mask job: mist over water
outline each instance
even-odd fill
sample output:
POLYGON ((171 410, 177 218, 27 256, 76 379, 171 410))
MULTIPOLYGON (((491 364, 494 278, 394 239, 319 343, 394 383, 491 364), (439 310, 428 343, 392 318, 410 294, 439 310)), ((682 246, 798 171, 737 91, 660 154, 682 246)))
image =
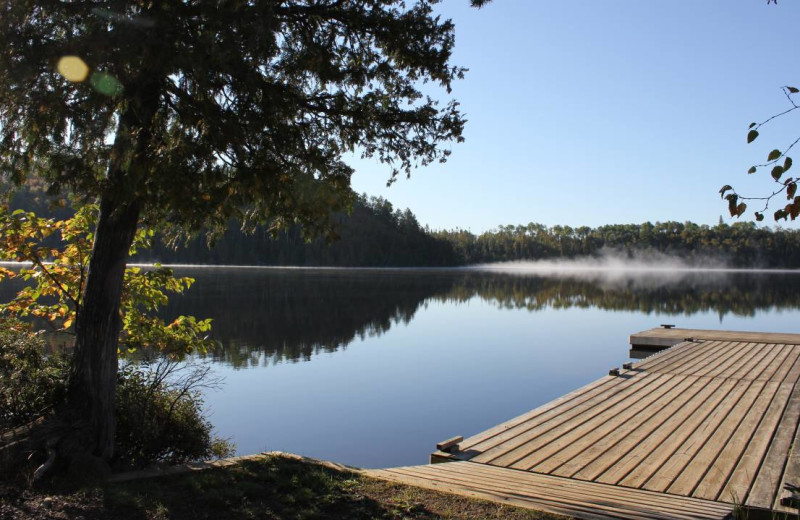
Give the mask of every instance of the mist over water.
POLYGON ((555 260, 519 261, 476 265, 468 268, 473 270, 512 274, 518 276, 529 276, 568 278, 599 282, 632 280, 645 281, 661 284, 678 282, 689 279, 713 279, 716 283, 732 273, 795 273, 800 274, 800 270, 786 269, 731 268, 725 257, 697 256, 685 258, 653 251, 636 252, 611 249, 604 249, 599 256, 555 260))

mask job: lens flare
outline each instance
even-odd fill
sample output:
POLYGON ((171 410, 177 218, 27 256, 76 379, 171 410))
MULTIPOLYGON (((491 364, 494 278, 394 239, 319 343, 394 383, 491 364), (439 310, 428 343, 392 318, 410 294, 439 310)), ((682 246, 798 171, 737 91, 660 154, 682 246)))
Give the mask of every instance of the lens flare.
POLYGON ((123 92, 123 87, 120 81, 110 74, 99 72, 91 74, 90 83, 96 91, 108 96, 113 97, 123 92))
POLYGON ((59 59, 57 66, 57 72, 69 81, 78 83, 85 81, 89 74, 89 67, 80 57, 74 56, 64 56, 59 59))

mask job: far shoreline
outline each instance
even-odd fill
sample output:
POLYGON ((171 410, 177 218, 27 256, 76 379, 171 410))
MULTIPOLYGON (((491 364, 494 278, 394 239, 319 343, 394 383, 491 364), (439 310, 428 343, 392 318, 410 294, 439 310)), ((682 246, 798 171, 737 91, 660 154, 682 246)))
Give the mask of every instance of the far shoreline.
MULTIPOLYGON (((213 270, 217 269, 236 270, 346 271, 403 272, 491 272, 509 274, 523 274, 547 276, 576 273, 626 273, 637 274, 660 273, 710 273, 733 274, 737 273, 766 274, 800 274, 800 268, 719 267, 654 265, 648 266, 638 262, 627 265, 592 265, 583 262, 594 260, 594 257, 577 257, 558 260, 528 260, 455 266, 315 266, 279 265, 200 264, 143 262, 128 263, 126 267, 150 268, 159 266, 176 269, 194 269, 213 270)), ((33 262, 0 261, 0 267, 19 267, 32 266, 33 262)), ((46 266, 52 262, 43 262, 46 266)))

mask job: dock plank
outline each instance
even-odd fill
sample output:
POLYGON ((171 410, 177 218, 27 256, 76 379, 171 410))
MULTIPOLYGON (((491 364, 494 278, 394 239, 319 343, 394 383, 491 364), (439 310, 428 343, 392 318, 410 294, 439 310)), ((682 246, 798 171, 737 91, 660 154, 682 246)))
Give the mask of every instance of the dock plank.
POLYGON ((462 449, 483 452, 515 436, 520 432, 533 427, 545 421, 564 414, 591 399, 598 399, 597 395, 606 396, 618 390, 621 384, 630 383, 627 379, 607 376, 578 390, 510 420, 499 425, 465 439, 460 445, 462 449))
POLYGON ((733 343, 736 347, 732 355, 726 356, 725 353, 719 353, 719 357, 723 360, 718 359, 701 370, 696 371, 694 375, 701 375, 707 377, 724 377, 729 376, 733 373, 734 369, 747 361, 754 359, 757 355, 754 343, 741 342, 733 343))
MULTIPOLYGON (((703 362, 714 354, 712 348, 702 348, 706 345, 694 342, 683 342, 663 352, 650 357, 645 360, 634 365, 636 369, 651 372, 669 372, 677 368, 684 367, 703 362)), ((734 342, 725 342, 723 348, 728 348, 734 345, 734 342)), ((719 342, 714 342, 714 345, 719 345, 719 342)))
POLYGON ((574 415, 563 421, 553 426, 548 425, 532 430, 512 439, 505 444, 474 458, 478 462, 490 462, 496 465, 505 466, 515 465, 519 461, 544 449, 550 444, 567 436, 576 437, 571 433, 590 422, 596 424, 602 421, 606 414, 613 413, 623 410, 629 400, 647 398, 651 391, 659 392, 662 387, 662 383, 669 385, 670 376, 659 374, 652 376, 642 376, 638 375, 631 378, 632 382, 645 377, 647 381, 637 385, 632 383, 624 392, 620 392, 607 399, 599 399, 589 408, 579 415, 574 415))
MULTIPOLYGON (((666 492, 678 476, 704 445, 708 437, 714 433, 742 398, 751 385, 751 382, 746 384, 734 384, 731 392, 711 410, 706 410, 707 415, 701 416, 702 422, 694 428, 688 436, 676 439, 668 445, 662 447, 664 454, 669 453, 668 457, 659 464, 637 468, 636 472, 630 478, 645 481, 640 487, 654 491, 666 492)), ((607 481, 605 476, 601 476, 598 480, 602 482, 607 481)))
POLYGON ((702 423, 708 420, 710 412, 717 409, 726 399, 735 402, 738 392, 744 393, 744 389, 734 380, 723 380, 717 389, 704 401, 696 408, 686 410, 686 414, 681 417, 675 417, 672 425, 664 429, 661 436, 654 436, 643 442, 630 452, 626 458, 600 475, 593 476, 593 480, 626 486, 640 488, 669 460, 696 430, 702 423))
POLYGON ((635 345, 663 345, 668 346, 682 341, 688 337, 708 340, 731 341, 742 341, 758 343, 787 344, 800 345, 800 334, 788 333, 772 333, 737 331, 703 330, 697 329, 672 328, 671 329, 656 328, 630 335, 630 344, 635 345))
POLYGON ((681 497, 670 497, 666 495, 578 481, 468 462, 455 462, 442 465, 399 468, 366 472, 368 476, 407 483, 423 487, 490 499, 496 501, 588 519, 622 518, 639 520, 660 519, 692 520, 725 518, 731 514, 731 507, 712 502, 681 497))
MULTIPOLYGON (((491 448, 484 451, 471 459, 477 462, 492 463, 504 466, 506 461, 516 461, 515 456, 519 453, 528 453, 524 450, 533 449, 535 440, 546 434, 555 435, 568 431, 588 420, 631 395, 637 395, 645 393, 651 388, 657 387, 662 375, 636 374, 623 382, 612 390, 596 394, 577 406, 562 413, 557 413, 543 421, 537 421, 518 429, 512 429, 496 437, 503 443, 494 442, 491 448)), ((473 448, 480 451, 477 446, 473 448)))
POLYGON ((654 329, 632 338, 663 350, 620 371, 617 377, 604 377, 576 391, 465 440, 453 457, 463 459, 430 469, 394 468, 394 477, 445 482, 452 487, 525 502, 538 501, 552 508, 569 508, 590 515, 648 518, 659 508, 675 518, 693 518, 739 504, 780 513, 797 511, 780 503, 783 483, 800 484, 800 467, 800 334, 745 333, 688 329, 654 329))
MULTIPOLYGON (((738 495, 739 488, 729 488, 728 495, 720 498, 720 492, 733 472, 738 462, 745 452, 755 431, 758 427, 771 404, 774 400, 780 385, 773 381, 767 381, 757 398, 738 425, 734 432, 726 441, 703 478, 692 492, 692 496, 702 498, 738 503, 742 503, 747 498, 743 495, 738 495)), ((741 489, 748 490, 750 481, 747 486, 741 489)))
POLYGON ((800 428, 796 428, 793 444, 789 451, 780 487, 773 502, 773 509, 780 511, 789 511, 798 512, 797 508, 784 507, 781 503, 781 498, 787 493, 784 489, 785 484, 790 484, 796 486, 800 486, 800 428))
MULTIPOLYGON (((594 480, 602 474, 612 483, 616 484, 646 457, 652 450, 663 444, 664 440, 678 434, 676 430, 683 425, 694 412, 715 395, 721 387, 726 386, 724 380, 709 380, 697 378, 693 386, 693 392, 682 395, 672 401, 669 406, 654 415, 638 429, 631 432, 619 429, 614 436, 589 448, 585 454, 587 460, 563 466, 556 474, 587 480, 594 480)), ((719 395, 720 401, 724 395, 719 395)))
POLYGON ((754 354, 749 362, 743 364, 733 373, 727 372, 723 373, 718 377, 729 377, 741 380, 759 379, 768 380, 774 372, 782 365, 784 353, 783 345, 773 345, 767 346, 755 344, 752 349, 754 354))
POLYGON ((708 377, 718 377, 749 354, 748 346, 753 345, 745 342, 727 342, 722 345, 728 345, 730 348, 722 350, 715 350, 713 343, 703 343, 703 347, 708 350, 711 362, 705 364, 696 368, 687 372, 692 375, 708 377))
POLYGON ((791 392, 791 396, 782 416, 780 424, 772 439, 766 455, 757 471, 757 475, 746 500, 747 505, 757 507, 768 508, 772 506, 776 496, 780 494, 780 486, 786 461, 786 454, 790 453, 795 432, 800 421, 800 385, 794 383, 791 392))
POLYGON ((747 503, 749 492, 757 476, 760 467, 789 401, 793 385, 775 383, 779 385, 769 408, 763 416, 761 421, 736 466, 719 495, 719 500, 728 502, 747 503), (744 491, 745 495, 738 495, 744 491))
POLYGON ((614 433, 623 431, 626 436, 651 417, 653 413, 675 401, 674 396, 684 394, 692 387, 696 379, 672 375, 671 386, 663 385, 656 391, 641 399, 620 403, 618 410, 611 409, 554 442, 548 450, 541 450, 535 454, 527 457, 512 466, 542 473, 554 473, 554 470, 572 460, 580 461, 588 458, 585 452, 587 446, 602 446, 601 440, 607 437, 618 438, 614 433))
MULTIPOLYGON (((591 490, 593 496, 607 500, 611 500, 635 496, 638 497, 647 496, 648 502, 664 509, 687 512, 697 510, 706 512, 717 510, 719 506, 713 501, 697 501, 693 499, 635 490, 627 490, 615 486, 595 485, 591 483, 557 477, 542 475, 535 480, 536 486, 549 489, 560 489, 579 493, 585 490, 591 490)), ((485 464, 480 471, 493 480, 522 488, 532 483, 523 476, 528 475, 541 475, 533 473, 524 472, 517 470, 505 471, 509 468, 499 468, 485 464)), ((464 474, 475 475, 475 470, 467 465, 457 467, 439 466, 438 470, 464 474)))
POLYGON ((767 382, 753 381, 743 396, 730 411, 728 415, 730 419, 721 422, 715 430, 706 432, 710 434, 703 439, 703 444, 687 464, 682 467, 680 473, 670 485, 666 492, 687 496, 691 494, 707 472, 711 470, 719 454, 733 435, 742 419, 757 400, 765 386, 767 382))

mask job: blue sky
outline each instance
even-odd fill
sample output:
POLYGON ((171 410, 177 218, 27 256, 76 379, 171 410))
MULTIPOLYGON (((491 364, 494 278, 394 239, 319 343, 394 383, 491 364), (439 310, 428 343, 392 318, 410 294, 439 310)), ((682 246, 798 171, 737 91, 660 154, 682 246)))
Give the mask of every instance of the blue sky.
MULTIPOLYGON (((758 140, 746 145, 747 125, 790 107, 779 87, 786 85, 800 86, 797 58, 800 1, 780 0, 776 7, 761 0, 636 0, 496 0, 480 10, 468 8, 468 0, 444 0, 438 11, 456 24, 456 45, 453 62, 471 69, 452 91, 468 118, 464 143, 452 145, 453 156, 446 164, 426 167, 386 188, 389 171, 377 162, 354 159, 353 189, 389 199, 396 207, 412 209, 421 222, 435 229, 460 227, 478 233, 505 224, 536 222, 576 226, 672 220, 716 224, 720 216, 731 221, 717 191, 722 185, 731 183, 742 194, 760 196, 770 191, 768 171, 748 177, 747 168, 763 161, 771 148, 784 148, 799 135, 797 113, 764 127, 758 140)), ((769 211, 765 224, 775 225, 769 211)))

